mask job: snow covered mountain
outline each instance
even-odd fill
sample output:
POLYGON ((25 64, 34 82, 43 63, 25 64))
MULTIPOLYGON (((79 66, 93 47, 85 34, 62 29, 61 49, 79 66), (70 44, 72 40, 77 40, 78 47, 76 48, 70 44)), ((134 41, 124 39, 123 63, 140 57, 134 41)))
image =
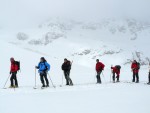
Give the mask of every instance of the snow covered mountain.
POLYGON ((130 63, 130 60, 135 59, 139 61, 143 65, 148 65, 149 54, 148 52, 148 43, 150 32, 150 23, 144 21, 138 21, 134 19, 126 19, 122 20, 108 19, 102 20, 98 22, 89 22, 83 23, 85 22, 71 20, 53 19, 49 19, 49 20, 41 24, 36 28, 30 30, 26 30, 14 31, 12 35, 11 41, 7 34, 3 34, 4 39, 8 42, 24 49, 41 54, 41 55, 50 56, 54 58, 58 58, 62 59, 66 57, 74 58, 77 57, 85 59, 85 56, 87 61, 92 61, 97 58, 101 58, 102 59, 107 57, 106 63, 110 66, 113 62, 124 65, 130 63), (114 60, 111 59, 115 56, 118 56, 118 58, 114 60), (121 54, 125 56, 120 58, 119 58, 121 54), (111 54, 111 58, 109 57, 111 54))

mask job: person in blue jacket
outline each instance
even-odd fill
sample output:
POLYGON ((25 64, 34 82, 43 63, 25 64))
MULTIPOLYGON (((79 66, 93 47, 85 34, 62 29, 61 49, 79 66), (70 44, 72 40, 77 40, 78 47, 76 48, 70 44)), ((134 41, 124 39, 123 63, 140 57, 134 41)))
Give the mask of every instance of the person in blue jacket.
POLYGON ((40 61, 37 67, 36 65, 36 69, 37 68, 40 75, 40 79, 42 84, 42 87, 49 87, 49 82, 47 76, 48 71, 50 71, 50 63, 49 65, 44 57, 41 57, 40 61), (46 82, 46 86, 44 80, 44 78, 46 82))

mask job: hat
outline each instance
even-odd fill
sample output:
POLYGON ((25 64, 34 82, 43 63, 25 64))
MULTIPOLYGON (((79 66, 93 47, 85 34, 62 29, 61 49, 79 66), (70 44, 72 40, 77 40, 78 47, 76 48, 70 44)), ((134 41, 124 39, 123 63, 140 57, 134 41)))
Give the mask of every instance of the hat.
POLYGON ((14 58, 12 57, 9 59, 12 61, 14 61, 14 58))
POLYGON ((63 59, 66 60, 67 60, 67 58, 63 59))
POLYGON ((96 59, 96 61, 99 61, 99 59, 96 59))
POLYGON ((42 57, 40 58, 43 60, 46 58, 42 57))

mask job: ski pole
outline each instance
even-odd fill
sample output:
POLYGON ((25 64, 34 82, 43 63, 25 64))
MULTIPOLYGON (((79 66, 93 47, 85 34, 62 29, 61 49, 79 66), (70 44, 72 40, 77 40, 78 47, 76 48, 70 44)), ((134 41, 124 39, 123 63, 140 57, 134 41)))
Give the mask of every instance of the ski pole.
MULTIPOLYGON (((112 77, 112 70, 111 68, 110 79, 110 84, 112 80, 111 81, 112 77)), ((113 67, 113 65, 110 66, 113 67)))
POLYGON ((3 89, 6 89, 6 87, 5 87, 8 81, 8 79, 9 79, 11 74, 10 73, 3 87, 3 89))
POLYGON ((103 70, 102 73, 105 83, 106 83, 106 81, 105 77, 103 73, 103 70))
POLYGON ((94 81, 94 83, 97 76, 97 72, 95 72, 94 81))
POLYGON ((111 70, 110 77, 110 83, 113 81, 111 80, 112 78, 112 72, 111 70))
POLYGON ((35 81, 35 85, 34 88, 36 88, 36 67, 35 69, 35 79, 34 77, 35 81))
POLYGON ((56 86, 54 85, 52 80, 48 72, 48 75, 53 87, 56 88, 56 86))
POLYGON ((63 74, 62 76, 62 82, 60 86, 62 87, 63 85, 63 74))
POLYGON ((111 76, 112 76, 110 72, 110 84, 111 82, 111 76))

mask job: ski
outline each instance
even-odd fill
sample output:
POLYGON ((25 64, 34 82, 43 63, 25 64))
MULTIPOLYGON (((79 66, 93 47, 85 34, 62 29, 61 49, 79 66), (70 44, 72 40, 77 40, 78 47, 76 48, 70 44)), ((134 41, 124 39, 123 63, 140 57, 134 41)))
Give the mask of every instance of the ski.
POLYGON ((46 87, 41 87, 41 89, 46 89, 46 87))
POLYGON ((37 89, 37 87, 33 87, 33 89, 37 89))
POLYGON ((144 83, 144 85, 150 85, 150 83, 144 83))

